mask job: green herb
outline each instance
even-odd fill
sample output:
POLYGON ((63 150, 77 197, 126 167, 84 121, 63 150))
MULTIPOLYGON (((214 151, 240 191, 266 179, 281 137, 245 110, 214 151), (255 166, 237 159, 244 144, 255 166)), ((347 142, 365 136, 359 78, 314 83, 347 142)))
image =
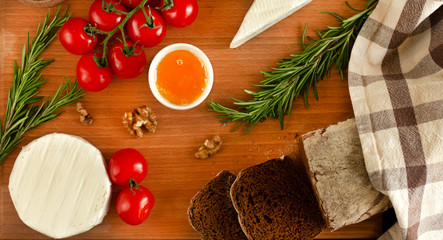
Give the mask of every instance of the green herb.
POLYGON ((318 100, 316 85, 325 75, 329 75, 330 71, 333 66, 337 69, 343 80, 343 72, 348 66, 351 50, 351 46, 358 34, 362 26, 377 4, 379 0, 369 0, 364 10, 357 10, 351 7, 347 1, 346 3, 350 8, 358 13, 351 17, 346 19, 334 13, 326 12, 336 18, 341 25, 337 27, 327 27, 327 29, 321 31, 317 30, 319 38, 318 40, 308 37, 311 42, 305 45, 305 38, 307 27, 307 23, 304 29, 302 37, 302 45, 304 50, 300 53, 291 55, 292 58, 282 59, 278 64, 278 68, 274 68, 269 72, 262 72, 266 79, 262 81, 259 85, 253 85, 260 88, 257 92, 246 90, 244 91, 254 97, 248 101, 243 101, 233 98, 234 104, 240 106, 240 110, 232 109, 212 101, 207 104, 213 109, 210 110, 224 114, 217 117, 227 118, 221 122, 227 122, 240 121, 233 131, 245 123, 250 126, 245 133, 246 134, 259 122, 263 121, 269 118, 278 118, 282 130, 284 125, 284 115, 290 115, 293 102, 300 94, 303 95, 305 106, 308 107, 308 96, 312 87, 315 98, 318 100))
POLYGON ((73 85, 68 78, 58 89, 54 96, 48 97, 36 96, 47 80, 42 77, 41 70, 54 61, 39 58, 40 54, 44 51, 56 36, 57 31, 71 16, 66 9, 64 15, 59 16, 60 7, 51 22, 49 11, 43 22, 38 26, 35 38, 30 45, 28 32, 27 42, 24 46, 22 53, 22 59, 20 68, 17 67, 17 62, 14 62, 14 73, 13 82, 8 94, 6 114, 0 125, 0 163, 2 163, 9 153, 24 139, 23 135, 30 130, 35 128, 58 117, 62 113, 54 113, 63 107, 77 101, 83 96, 84 92, 79 86, 76 81, 73 85), (38 102, 41 102, 40 106, 33 105, 38 102))

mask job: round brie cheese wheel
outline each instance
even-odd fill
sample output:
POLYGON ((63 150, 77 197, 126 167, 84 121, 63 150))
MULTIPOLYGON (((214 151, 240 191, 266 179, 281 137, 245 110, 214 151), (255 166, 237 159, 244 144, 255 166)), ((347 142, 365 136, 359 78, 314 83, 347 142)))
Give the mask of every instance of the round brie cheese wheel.
POLYGON ((22 221, 31 228, 52 238, 63 238, 82 233, 101 223, 109 208, 111 193, 111 183, 108 177, 103 156, 98 149, 85 140, 76 136, 55 133, 38 138, 23 148, 15 162, 9 181, 9 190, 14 205, 22 221))

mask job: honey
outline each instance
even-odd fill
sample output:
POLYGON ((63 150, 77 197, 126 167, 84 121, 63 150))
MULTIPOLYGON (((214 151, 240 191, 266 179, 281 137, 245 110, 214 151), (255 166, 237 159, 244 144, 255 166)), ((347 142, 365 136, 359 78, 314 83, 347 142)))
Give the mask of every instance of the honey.
POLYGON ((171 103, 178 105, 184 105, 192 103, 199 98, 205 89, 207 82, 207 71, 205 66, 199 58, 191 52, 187 50, 175 50, 165 55, 163 59, 158 63, 157 69, 156 86, 162 96, 171 103))

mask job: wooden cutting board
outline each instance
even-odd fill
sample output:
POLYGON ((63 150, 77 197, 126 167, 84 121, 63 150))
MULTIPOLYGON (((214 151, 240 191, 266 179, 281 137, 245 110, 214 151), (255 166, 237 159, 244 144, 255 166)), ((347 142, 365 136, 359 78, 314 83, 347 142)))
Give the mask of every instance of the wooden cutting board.
MULTIPOLYGON (((117 216, 114 205, 119 188, 114 186, 111 209, 102 224, 85 233, 74 237, 82 239, 199 239, 199 235, 189 225, 186 212, 191 197, 220 170, 226 169, 235 173, 244 168, 276 157, 293 154, 296 134, 302 134, 352 117, 353 113, 346 80, 342 81, 334 70, 331 76, 318 84, 319 102, 315 101, 311 93, 309 110, 305 108, 302 99, 297 99, 291 116, 285 119, 284 131, 280 130, 278 121, 272 120, 259 124, 247 135, 243 135, 244 127, 232 133, 233 124, 222 125, 205 104, 188 111, 179 111, 168 109, 155 100, 148 87, 146 70, 140 77, 130 80, 114 79, 111 85, 104 91, 97 93, 87 93, 82 101, 95 120, 94 125, 87 127, 82 125, 74 106, 64 108, 65 113, 56 120, 28 133, 25 140, 13 151, 0 167, 0 239, 42 239, 47 238, 25 226, 19 218, 12 204, 8 189, 9 175, 21 147, 34 139, 49 133, 58 132, 81 136, 99 148, 108 160, 117 149, 129 147, 136 148, 148 158, 149 174, 142 184, 152 190, 156 199, 156 204, 148 220, 140 226, 130 226, 122 222, 117 216), (143 104, 152 108, 158 116, 158 131, 141 138, 131 137, 122 126, 121 119, 124 112, 143 104), (216 134, 221 135, 225 144, 221 152, 208 160, 197 160, 192 156, 205 139, 216 134)), ((242 89, 254 89, 250 84, 256 84, 263 79, 260 71, 275 66, 278 60, 300 50, 300 39, 305 22, 309 23, 310 35, 314 29, 336 24, 335 18, 319 12, 332 11, 347 17, 354 14, 342 1, 316 0, 262 34, 236 49, 230 49, 229 44, 253 0, 198 0, 199 15, 195 23, 189 27, 181 29, 169 27, 165 40, 157 47, 145 49, 149 62, 160 49, 172 43, 183 42, 195 45, 202 49, 212 61, 215 74, 215 83, 208 100, 213 99, 228 106, 233 106, 230 96, 245 100, 249 98, 242 89)), ((32 39, 39 22, 43 19, 48 10, 31 8, 12 0, 0 0, 0 115, 4 116, 7 94, 13 75, 13 60, 20 60, 21 52, 28 31, 32 39)), ((79 57, 65 52, 57 38, 43 55, 56 61, 44 70, 44 75, 49 81, 41 90, 41 95, 52 95, 65 76, 75 79, 75 67, 79 57)), ((325 231, 318 238, 377 238, 381 233, 381 217, 376 217, 365 222, 344 228, 333 233, 325 231)), ((73 16, 86 18, 92 1, 77 0, 63 2, 63 10, 70 4, 73 16)), ((350 0, 355 8, 363 8, 365 0, 350 0)))

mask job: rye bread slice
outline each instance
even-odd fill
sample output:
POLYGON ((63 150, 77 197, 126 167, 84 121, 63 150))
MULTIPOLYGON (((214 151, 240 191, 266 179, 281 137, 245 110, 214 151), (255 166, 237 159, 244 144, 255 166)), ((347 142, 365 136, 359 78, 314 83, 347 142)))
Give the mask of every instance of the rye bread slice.
POLYGON ((241 171, 231 188, 231 199, 238 214, 241 226, 248 239, 253 240, 265 240, 312 239, 321 232, 325 225, 310 184, 303 167, 297 168, 292 160, 287 157, 283 159, 273 159, 261 164, 250 167, 241 171))
POLYGON ((202 239, 213 240, 221 240, 225 239, 236 240, 245 240, 247 239, 240 226, 237 213, 232 204, 230 197, 230 188, 236 177, 236 176, 228 171, 225 170, 220 172, 191 199, 191 204, 188 210, 188 218, 191 225, 194 229, 202 235, 202 239))
POLYGON ((357 223, 367 219, 388 209, 391 205, 388 197, 374 189, 370 181, 365 166, 363 154, 355 120, 351 119, 330 126, 325 129, 320 129, 302 135, 299 142, 302 158, 304 162, 317 198, 318 204, 321 209, 329 230, 333 231, 348 225, 357 223))

